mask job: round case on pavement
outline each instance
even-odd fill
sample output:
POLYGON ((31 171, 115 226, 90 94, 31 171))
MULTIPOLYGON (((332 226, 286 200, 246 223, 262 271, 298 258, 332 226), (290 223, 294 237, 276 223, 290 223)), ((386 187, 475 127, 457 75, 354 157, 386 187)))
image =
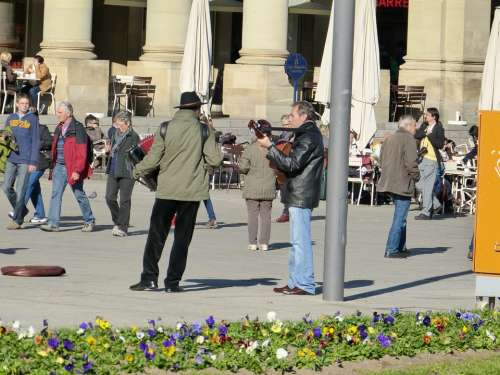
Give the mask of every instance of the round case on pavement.
POLYGON ((24 266, 7 266, 1 268, 1 274, 11 276, 32 277, 39 277, 60 276, 66 273, 65 269, 59 266, 40 266, 26 265, 24 266))

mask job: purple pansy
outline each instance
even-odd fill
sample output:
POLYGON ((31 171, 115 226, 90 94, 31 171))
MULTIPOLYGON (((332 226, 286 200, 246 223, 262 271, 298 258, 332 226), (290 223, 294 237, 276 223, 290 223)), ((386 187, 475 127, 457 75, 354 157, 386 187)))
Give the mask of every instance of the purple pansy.
POLYGON ((200 335, 201 331, 201 325, 198 323, 196 322, 192 324, 191 329, 191 334, 193 337, 196 336, 200 335))
POLYGON ((72 341, 65 339, 63 342, 64 348, 69 351, 72 351, 74 348, 74 343, 73 345, 72 341))
POLYGON ((210 329, 214 327, 215 323, 214 317, 213 316, 209 316, 205 321, 207 325, 210 329))
POLYGON ((400 313, 399 308, 395 307, 392 307, 390 311, 391 316, 392 315, 396 315, 400 313))
POLYGON ((93 366, 93 362, 91 361, 86 362, 83 366, 83 372, 86 373, 90 371, 91 369, 92 371, 93 366))
POLYGON ((431 321, 430 317, 426 315, 423 320, 422 323, 425 326, 429 326, 431 322, 431 321))
POLYGON ((48 340, 48 345, 51 349, 56 350, 59 345, 59 340, 57 338, 53 337, 48 340))
POLYGON ((322 330, 321 327, 317 327, 313 328, 313 334, 315 338, 320 338, 322 334, 322 330))
POLYGON ((377 339, 380 344, 383 348, 386 348, 390 346, 391 345, 391 341, 390 337, 383 334, 379 334, 377 337, 377 339))
POLYGON ((165 347, 169 347, 175 344, 170 340, 166 340, 164 341, 163 342, 163 346, 165 347))
POLYGON ((197 354, 196 355, 194 361, 196 365, 203 365, 204 361, 204 360, 201 354, 199 353, 197 354))
POLYGON ((140 350, 144 352, 147 350, 147 346, 146 343, 142 342, 141 342, 139 346, 140 350))
POLYGON ((389 325, 393 325, 395 321, 394 317, 391 315, 385 316, 383 320, 384 324, 389 325))
POLYGON ((64 369, 68 372, 73 372, 74 366, 74 364, 72 363, 70 363, 66 365, 65 364, 64 369))
POLYGON ((152 329, 149 329, 148 331, 148 335, 150 338, 154 338, 155 337, 157 333, 156 330, 152 329))
POLYGON ((86 322, 82 322, 79 326, 79 328, 83 330, 87 330, 88 328, 88 324, 86 322))
POLYGON ((380 315, 376 312, 373 313, 372 323, 374 324, 378 322, 379 322, 380 318, 380 315))
POLYGON ((220 325, 218 328, 219 336, 223 337, 227 335, 228 331, 228 328, 224 325, 220 325))

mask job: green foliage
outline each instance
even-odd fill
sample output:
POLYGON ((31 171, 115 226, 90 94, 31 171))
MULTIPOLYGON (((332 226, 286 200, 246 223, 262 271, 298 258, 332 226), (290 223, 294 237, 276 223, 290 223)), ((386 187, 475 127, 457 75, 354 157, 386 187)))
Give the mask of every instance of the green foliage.
POLYGON ((108 321, 98 318, 92 323, 82 323, 78 329, 52 329, 46 326, 39 332, 21 327, 18 321, 6 326, 0 323, 0 375, 27 374, 61 374, 76 373, 99 374, 136 373, 151 368, 170 370, 197 370, 207 368, 232 371, 246 369, 255 373, 262 373, 270 369, 286 372, 301 368, 318 370, 336 363, 355 360, 380 358, 385 355, 396 356, 412 356, 423 352, 434 353, 484 349, 495 350, 499 348, 497 337, 500 333, 500 315, 495 312, 470 313, 466 312, 402 314, 395 308, 388 314, 365 316, 359 314, 350 316, 334 315, 312 321, 307 315, 301 322, 282 322, 276 318, 274 313, 269 313, 266 321, 252 320, 247 317, 238 322, 215 322, 211 316, 203 324, 180 322, 175 328, 163 326, 157 322, 150 320, 147 327, 114 328, 108 321))

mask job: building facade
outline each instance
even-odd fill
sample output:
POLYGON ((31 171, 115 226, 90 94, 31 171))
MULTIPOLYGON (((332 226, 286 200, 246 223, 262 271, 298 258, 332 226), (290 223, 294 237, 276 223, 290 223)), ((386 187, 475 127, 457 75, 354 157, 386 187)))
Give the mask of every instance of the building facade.
MULTIPOLYGON (((44 56, 50 68, 58 77, 56 97, 73 101, 81 112, 108 112, 110 76, 115 74, 151 76, 156 86, 155 111, 157 116, 170 116, 179 98, 178 82, 191 0, 30 0, 8 1, 0 1, 0 49, 10 49, 18 60, 39 53, 44 56)), ((377 114, 379 123, 389 120, 389 82, 410 85, 424 85, 427 93, 427 104, 441 108, 445 120, 453 118, 458 110, 468 122, 475 122, 481 76, 489 34, 492 11, 500 2, 496 0, 377 0, 377 14, 383 76, 382 99, 377 114)), ((211 0, 214 53, 214 65, 222 79, 221 91, 218 96, 223 113, 234 118, 264 117, 275 120, 288 109, 292 96, 292 88, 282 66, 289 52, 300 52, 307 58, 310 67, 306 80, 315 81, 321 60, 332 0, 211 0)))

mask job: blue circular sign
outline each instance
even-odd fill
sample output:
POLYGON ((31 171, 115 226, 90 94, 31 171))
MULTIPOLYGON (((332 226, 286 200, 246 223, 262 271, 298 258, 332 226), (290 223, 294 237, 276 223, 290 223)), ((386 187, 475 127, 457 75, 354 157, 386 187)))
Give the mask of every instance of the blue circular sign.
POLYGON ((285 63, 285 71, 292 81, 297 81, 301 79, 307 71, 308 65, 306 60, 303 55, 298 53, 290 54, 285 63))

